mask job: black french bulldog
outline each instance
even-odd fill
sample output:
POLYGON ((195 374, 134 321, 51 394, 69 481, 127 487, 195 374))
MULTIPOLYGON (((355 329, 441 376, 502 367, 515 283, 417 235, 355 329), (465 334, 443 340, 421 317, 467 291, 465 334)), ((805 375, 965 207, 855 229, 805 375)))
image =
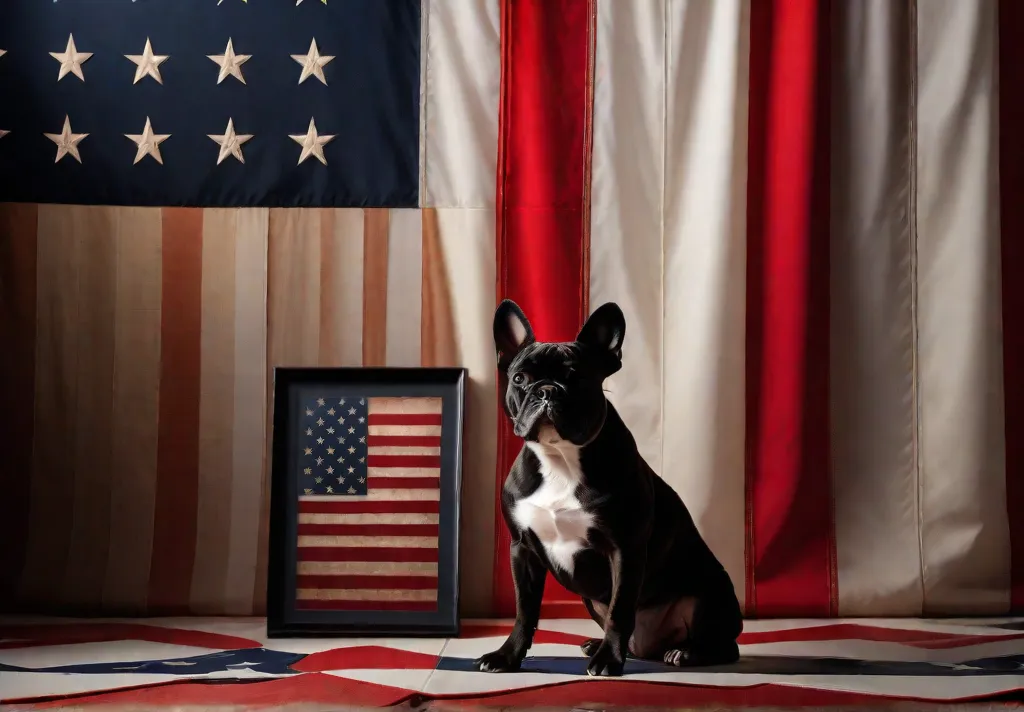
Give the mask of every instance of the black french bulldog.
POLYGON ((743 627, 741 610, 729 575, 704 542, 680 497, 644 462, 633 437, 603 392, 603 381, 621 368, 625 320, 619 306, 607 302, 591 315, 573 343, 537 343, 527 318, 515 303, 506 299, 496 309, 493 328, 504 407, 516 434, 526 441, 503 486, 502 511, 512 536, 511 559, 517 605, 514 629, 499 649, 475 660, 476 669, 490 672, 517 671, 531 646, 539 619, 545 576, 548 571, 567 589, 581 596, 592 618, 603 628, 603 638, 588 640, 581 648, 589 656, 588 675, 621 676, 627 654, 681 666, 725 665, 739 659, 737 639, 743 627))

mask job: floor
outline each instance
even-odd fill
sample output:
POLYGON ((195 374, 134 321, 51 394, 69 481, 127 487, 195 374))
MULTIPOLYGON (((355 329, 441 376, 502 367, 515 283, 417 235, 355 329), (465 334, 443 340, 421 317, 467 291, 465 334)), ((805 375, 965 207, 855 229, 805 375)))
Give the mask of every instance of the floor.
POLYGON ((311 712, 340 704, 355 707, 412 706, 436 711, 474 706, 568 709, 598 705, 640 707, 773 706, 859 706, 884 702, 951 702, 1024 700, 1024 619, 947 620, 749 621, 741 639, 743 660, 729 667, 688 672, 659 664, 630 660, 622 679, 588 679, 579 643, 598 632, 592 621, 544 620, 521 673, 489 675, 472 670, 472 659, 500 645, 510 626, 505 621, 466 621, 459 639, 266 639, 263 619, 109 619, 99 620, 0 618, 0 703, 26 708, 163 708, 195 705, 210 708, 282 707, 311 712))

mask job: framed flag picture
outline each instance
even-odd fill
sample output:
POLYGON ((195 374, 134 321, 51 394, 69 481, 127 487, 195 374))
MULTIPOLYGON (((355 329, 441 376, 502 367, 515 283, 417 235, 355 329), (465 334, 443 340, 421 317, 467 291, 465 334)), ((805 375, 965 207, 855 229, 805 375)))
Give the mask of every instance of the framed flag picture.
POLYGON ((274 374, 270 539, 267 614, 268 637, 351 636, 452 636, 458 633, 458 545, 465 368, 276 368, 274 374))

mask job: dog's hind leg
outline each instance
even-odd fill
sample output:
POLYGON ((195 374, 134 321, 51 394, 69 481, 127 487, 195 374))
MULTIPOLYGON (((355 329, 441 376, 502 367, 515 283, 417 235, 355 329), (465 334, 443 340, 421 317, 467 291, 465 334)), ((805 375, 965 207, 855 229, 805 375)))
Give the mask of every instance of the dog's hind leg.
MULTIPOLYGON (((600 603, 603 612, 599 613, 596 609, 594 603, 589 599, 583 597, 583 603, 589 614, 599 627, 604 628, 605 620, 605 616, 607 612, 607 608, 600 603)), ((583 653, 589 657, 596 651, 602 642, 602 638, 590 638, 580 646, 583 653)))
POLYGON ((678 667, 724 665, 736 662, 740 658, 737 639, 742 629, 742 615, 734 595, 723 595, 710 595, 698 599, 692 609, 692 617, 687 621, 683 621, 687 629, 685 637, 667 648, 662 657, 664 662, 678 667))

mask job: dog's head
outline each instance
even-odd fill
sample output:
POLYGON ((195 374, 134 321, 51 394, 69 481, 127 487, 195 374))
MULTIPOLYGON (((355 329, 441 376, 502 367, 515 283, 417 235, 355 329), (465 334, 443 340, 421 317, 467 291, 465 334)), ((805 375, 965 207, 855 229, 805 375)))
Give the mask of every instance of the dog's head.
POLYGON ((603 387, 604 380, 621 368, 625 321, 621 309, 615 303, 607 303, 597 309, 588 319, 573 342, 555 343, 537 341, 527 317, 514 302, 505 299, 496 309, 493 330, 498 363, 499 382, 504 395, 504 409, 511 421, 516 435, 529 441, 551 444, 562 440, 581 447, 595 438, 603 426, 607 408, 603 387))

